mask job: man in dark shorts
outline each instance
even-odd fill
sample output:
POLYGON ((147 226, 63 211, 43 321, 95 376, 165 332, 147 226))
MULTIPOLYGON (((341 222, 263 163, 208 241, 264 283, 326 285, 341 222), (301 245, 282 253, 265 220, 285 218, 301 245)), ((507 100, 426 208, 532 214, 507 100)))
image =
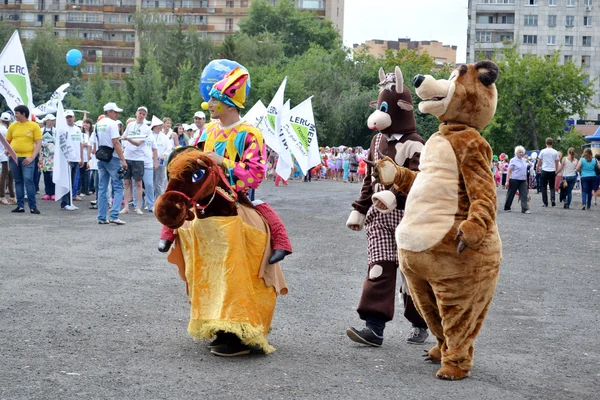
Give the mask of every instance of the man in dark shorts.
POLYGON ((136 120, 131 122, 127 125, 126 130, 122 137, 122 141, 125 149, 124 154, 127 165, 127 169, 124 176, 125 194, 125 201, 124 208, 119 212, 126 215, 129 211, 129 203, 132 199, 132 179, 136 186, 136 205, 135 212, 138 214, 144 214, 141 210, 143 189, 142 186, 144 170, 144 161, 145 155, 144 153, 145 141, 152 133, 150 129, 144 121, 148 111, 146 107, 140 106, 136 113, 136 120))

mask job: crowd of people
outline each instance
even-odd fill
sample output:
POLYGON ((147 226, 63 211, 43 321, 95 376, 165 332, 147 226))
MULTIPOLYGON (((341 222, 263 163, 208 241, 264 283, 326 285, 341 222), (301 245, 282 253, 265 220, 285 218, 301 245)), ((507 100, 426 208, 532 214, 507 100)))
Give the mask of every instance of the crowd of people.
POLYGON ((510 212, 514 197, 518 193, 521 204, 522 213, 530 214, 529 204, 530 200, 529 191, 534 189, 542 195, 542 207, 557 206, 556 194, 559 193, 559 202, 563 204, 563 208, 570 209, 573 202, 573 189, 581 189, 581 204, 582 210, 590 210, 594 198, 594 205, 597 205, 597 198, 600 193, 600 153, 594 156, 590 148, 585 148, 580 159, 576 157, 574 148, 569 148, 566 156, 553 148, 553 138, 546 138, 546 148, 538 152, 533 152, 531 156, 527 155, 523 146, 516 146, 514 157, 509 160, 503 153, 493 161, 492 170, 498 187, 503 187, 508 190, 504 207, 504 211, 510 212), (550 199, 547 198, 550 191, 550 199))
MULTIPOLYGON (((335 147, 320 147, 320 154, 321 163, 313 167, 304 174, 297 161, 293 157, 294 166, 290 175, 290 179, 306 182, 311 182, 313 177, 317 180, 326 179, 340 181, 346 183, 358 183, 363 181, 366 173, 366 163, 364 160, 368 156, 368 151, 359 146, 355 147, 342 146, 335 147)), ((280 184, 287 185, 287 181, 276 174, 276 169, 278 161, 278 154, 270 151, 268 161, 268 168, 267 173, 269 178, 275 180, 275 186, 279 186, 280 184)))
MULTIPOLYGON (((118 215, 129 214, 131 205, 136 214, 144 214, 143 209, 153 213, 154 200, 165 191, 167 182, 166 165, 169 154, 175 147, 196 145, 206 123, 206 115, 201 111, 195 112, 192 124, 174 123, 169 117, 148 119, 148 109, 144 106, 139 107, 134 118, 129 118, 124 124, 118 119, 121 109, 114 103, 108 103, 95 123, 85 113, 81 120, 75 120, 75 114, 71 109, 64 112, 69 137, 73 148, 69 162, 72 191, 61 197, 61 208, 66 211, 75 211, 79 209, 73 202, 83 201, 86 196, 94 196, 89 208, 99 209, 98 196, 102 193, 110 193, 112 210, 108 219, 106 209, 102 206, 99 216, 99 223, 125 224, 118 215), (116 161, 108 160, 101 170, 96 154, 101 146, 112 147, 116 161)), ((495 157, 491 167, 497 186, 508 189, 503 210, 510 211, 514 198, 518 195, 523 213, 530 213, 530 189, 542 194, 543 207, 556 206, 556 192, 565 209, 571 208, 573 201, 573 190, 580 189, 582 197, 581 206, 583 210, 588 210, 600 194, 600 154, 593 156, 590 148, 585 149, 580 160, 575 155, 575 149, 570 148, 565 156, 554 149, 552 139, 548 137, 544 151, 527 154, 523 146, 516 146, 513 158, 509 159, 505 153, 495 157)), ((17 205, 13 212, 23 213, 26 199, 31 213, 39 214, 35 197, 40 191, 40 182, 43 175, 44 191, 41 200, 56 200, 53 174, 56 139, 56 117, 50 114, 36 121, 30 121, 28 107, 18 106, 13 112, 3 112, 0 117, 0 132, 11 144, 18 157, 18 164, 13 161, 4 149, 0 147, 0 205, 17 205)), ((365 176, 368 151, 359 146, 355 147, 338 146, 320 148, 321 163, 304 174, 295 159, 289 179, 307 182, 324 179, 350 183, 361 183, 365 176)), ((278 154, 270 151, 267 160, 267 177, 274 181, 275 186, 287 185, 288 181, 276 174, 278 154)))
MULTIPOLYGON (((68 165, 71 183, 70 192, 60 197, 61 210, 74 211, 80 209, 73 202, 83 201, 86 196, 96 196, 90 202, 90 208, 99 210, 98 223, 124 224, 119 215, 128 214, 131 206, 136 214, 143 214, 142 208, 152 213, 155 199, 165 191, 167 181, 166 164, 168 156, 175 147, 193 145, 197 142, 206 122, 206 115, 201 111, 194 113, 194 124, 179 123, 173 126, 172 120, 167 117, 160 119, 155 116, 148 120, 148 109, 144 106, 138 107, 135 117, 122 122, 118 118, 122 110, 114 102, 104 105, 104 114, 99 116, 95 122, 84 113, 82 120, 76 120, 74 110, 65 110, 64 116, 70 147, 68 165), (107 221, 107 205, 98 199, 110 198, 112 209, 107 221)), ((16 164, 5 149, 0 147, 0 205, 16 205, 12 212, 25 213, 25 200, 32 214, 39 214, 35 195, 40 193, 40 182, 43 175, 43 193, 41 200, 56 201, 53 177, 55 155, 59 148, 56 126, 56 116, 49 114, 40 119, 30 118, 30 110, 25 106, 18 106, 13 110, 2 113, 0 117, 0 132, 9 142, 17 157, 16 164)))

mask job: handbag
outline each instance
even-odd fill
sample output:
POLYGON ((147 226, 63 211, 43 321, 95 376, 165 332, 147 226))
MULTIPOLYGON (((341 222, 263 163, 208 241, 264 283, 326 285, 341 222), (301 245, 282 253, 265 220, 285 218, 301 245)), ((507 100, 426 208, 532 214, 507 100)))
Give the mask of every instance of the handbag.
POLYGON ((113 157, 113 153, 114 149, 112 147, 108 146, 100 145, 95 155, 98 160, 105 162, 109 162, 111 161, 113 157))
POLYGON ((594 158, 596 160, 595 167, 595 172, 596 176, 600 175, 600 166, 598 165, 598 161, 594 158))

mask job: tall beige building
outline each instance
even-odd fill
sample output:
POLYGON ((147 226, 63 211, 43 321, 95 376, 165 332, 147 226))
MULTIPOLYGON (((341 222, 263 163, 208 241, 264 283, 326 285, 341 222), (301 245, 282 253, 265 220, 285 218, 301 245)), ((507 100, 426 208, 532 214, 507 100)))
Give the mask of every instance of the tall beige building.
POLYGON ((361 52, 366 50, 371 55, 378 58, 384 56, 387 50, 397 51, 403 49, 416 50, 418 55, 426 52, 435 59, 436 64, 440 65, 447 64, 455 65, 456 61, 456 54, 457 46, 445 45, 441 42, 435 41, 412 41, 408 38, 395 41, 381 40, 371 40, 361 44, 354 44, 353 47, 354 52, 361 52))
MULTIPOLYGON (((37 30, 48 24, 53 26, 58 37, 65 38, 72 37, 80 40, 81 45, 80 49, 88 62, 84 73, 90 74, 97 73, 95 61, 101 55, 103 63, 103 73, 123 74, 130 72, 135 58, 139 51, 136 40, 136 32, 134 24, 135 12, 147 10, 154 12, 156 17, 168 25, 176 25, 181 18, 185 28, 198 30, 201 36, 209 38, 215 42, 222 42, 226 36, 237 30, 239 21, 247 16, 251 0, 0 0, 0 19, 8 22, 19 28, 23 39, 33 38, 37 30)), ((331 18, 340 33, 343 32, 343 10, 344 0, 294 0, 298 8, 315 12, 324 18, 331 18)))
MULTIPOLYGON (((562 62, 572 62, 579 66, 583 66, 590 76, 590 81, 596 79, 594 86, 597 95, 591 101, 600 105, 600 60, 600 0, 468 0, 467 62, 474 62, 481 58, 490 58, 508 43, 515 43, 520 54, 548 55, 559 49, 562 62)), ((584 115, 580 115, 578 119, 600 120, 600 111, 590 106, 584 115)))

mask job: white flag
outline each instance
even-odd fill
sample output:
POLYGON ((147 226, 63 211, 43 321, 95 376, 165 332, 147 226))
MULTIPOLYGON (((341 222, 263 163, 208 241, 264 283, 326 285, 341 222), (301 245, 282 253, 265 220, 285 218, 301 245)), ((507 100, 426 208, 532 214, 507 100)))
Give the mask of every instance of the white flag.
POLYGON ((277 116, 279 121, 277 123, 279 127, 278 135, 278 139, 280 143, 280 150, 278 153, 279 156, 276 168, 276 173, 285 180, 289 179, 293 166, 293 162, 288 143, 284 133, 281 128, 281 124, 280 121, 285 120, 290 110, 290 101, 288 100, 283 106, 277 116))
POLYGON ((66 94, 65 90, 71 85, 69 83, 65 83, 58 88, 51 96, 49 100, 45 103, 36 107, 32 112, 32 115, 39 116, 56 113, 58 108, 58 103, 62 101, 66 94))
POLYGON ((8 106, 12 110, 19 105, 25 105, 32 111, 34 107, 32 93, 27 65, 18 32, 15 31, 0 55, 0 93, 5 99, 8 106))
POLYGON ((260 99, 244 116, 244 120, 250 123, 256 128, 261 131, 263 135, 264 141, 271 149, 278 153, 280 148, 279 140, 278 136, 274 134, 268 127, 267 114, 267 109, 260 99))
POLYGON ((313 167, 321 163, 318 145, 316 129, 312 108, 311 97, 292 109, 282 123, 281 129, 288 142, 290 150, 298 162, 299 165, 304 174, 313 167))
POLYGON ((55 145, 53 173, 53 181, 55 184, 55 201, 59 201, 63 196, 71 191, 71 174, 68 160, 73 159, 74 151, 68 131, 68 127, 64 113, 62 102, 59 102, 57 108, 55 145))

